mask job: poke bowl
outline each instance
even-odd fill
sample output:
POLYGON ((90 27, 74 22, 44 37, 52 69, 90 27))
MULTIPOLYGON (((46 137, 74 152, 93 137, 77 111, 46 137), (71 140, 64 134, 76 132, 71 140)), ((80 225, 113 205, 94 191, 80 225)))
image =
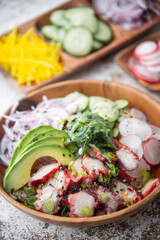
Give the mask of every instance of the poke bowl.
MULTIPOLYGON (((25 124, 26 131, 25 136, 21 136, 21 141, 15 150, 11 158, 11 162, 6 172, 6 165, 4 159, 1 159, 0 168, 0 192, 1 196, 14 206, 25 213, 40 220, 63 226, 76 227, 88 227, 111 223, 128 217, 138 212, 154 199, 155 199, 160 191, 160 168, 159 159, 154 156, 159 153, 159 133, 156 132, 160 125, 159 119, 156 117, 160 115, 160 104, 150 96, 143 92, 130 86, 112 81, 108 82, 103 80, 89 80, 81 79, 67 81, 50 85, 29 94, 16 105, 7 111, 0 121, 0 133, 1 143, 6 133, 11 134, 10 131, 16 123, 14 123, 15 111, 19 114, 18 119, 24 110, 36 111, 38 122, 39 120, 39 113, 44 106, 44 102, 47 103, 53 98, 57 101, 61 101, 64 97, 66 102, 70 97, 65 98, 65 96, 71 96, 75 95, 89 99, 89 113, 93 117, 88 124, 92 125, 96 116, 99 121, 104 121, 102 110, 99 118, 99 109, 91 107, 91 99, 95 101, 102 108, 106 107, 113 110, 114 114, 107 115, 108 127, 112 126, 113 120, 115 121, 128 104, 132 116, 119 121, 118 127, 120 131, 112 141, 106 147, 110 149, 107 156, 106 154, 90 142, 90 150, 93 150, 88 152, 85 144, 79 149, 77 154, 82 155, 74 159, 74 145, 67 144, 64 146, 73 146, 69 150, 63 147, 60 142, 52 145, 55 155, 49 154, 48 145, 46 149, 43 139, 38 140, 36 139, 29 145, 24 145, 25 152, 20 153, 16 160, 16 151, 19 151, 27 136, 34 131, 33 126, 29 133, 25 124), (66 210, 61 211, 62 203, 47 201, 42 207, 42 194, 44 197, 44 189, 53 187, 52 182, 48 183, 56 173, 57 169, 60 171, 66 171, 72 182, 66 186, 67 182, 60 191, 56 192, 56 197, 63 201, 63 206, 69 205, 69 216, 64 214, 66 210), (142 169, 144 185, 140 188, 128 185, 134 178, 133 172, 139 165, 139 154, 144 157, 144 153, 134 152, 131 147, 127 147, 128 141, 132 145, 136 145, 136 142, 132 143, 135 138, 139 142, 139 136, 133 133, 134 123, 138 129, 141 124, 146 134, 142 133, 143 137, 143 150, 147 145, 144 164, 146 168, 142 169), (30 206, 19 200, 13 190, 17 190, 28 182, 29 189, 36 193, 36 200, 34 195, 34 205, 30 200, 30 206), (79 171, 74 164, 79 158, 83 164, 83 171, 79 179, 79 171), (90 172, 91 164, 92 160, 96 161, 97 169, 90 172), (67 200, 63 197, 69 189, 73 189, 73 185, 75 190, 68 193, 67 200), (45 153, 38 155, 42 151, 47 152, 46 155, 52 157, 59 162, 49 158, 45 158, 45 153), (40 147, 35 154, 37 141, 42 141, 40 147), (128 129, 124 129, 124 121, 127 121, 125 125, 132 124, 128 129), (122 139, 115 140, 118 134, 122 134, 122 139), (151 131, 151 126, 156 126, 156 131, 151 131), (105 189, 102 194, 96 193, 101 189, 105 189), (58 153, 61 149, 65 151, 62 155, 58 153), (126 192, 125 185, 132 193, 126 192), (69 151, 69 156, 73 159, 65 158, 69 151), (107 172, 103 169, 104 165, 107 166, 107 172), (123 196, 116 191, 123 191, 123 196), (77 191, 75 186, 81 184, 77 191), (4 126, 8 123, 8 131, 4 126), (79 203, 82 207, 79 213, 79 203), (126 157, 128 164, 123 160, 126 157), (107 159, 113 161, 107 163, 107 159), (143 116, 148 118, 144 121, 143 116), (27 154, 32 151, 32 155, 27 154), (33 157, 34 161, 30 162, 33 157)), ((86 120, 84 120, 88 111, 83 100, 79 112, 75 118, 75 109, 74 103, 78 101, 75 97, 70 100, 70 106, 66 111, 74 113, 73 118, 66 116, 60 123, 64 128, 69 125, 73 131, 73 126, 79 117, 83 117, 81 123, 86 124, 86 120)), ((49 123, 45 120, 41 122, 40 127, 48 127, 49 123)), ((62 112, 61 106, 58 104, 56 110, 60 116, 62 112)), ((87 144, 92 135, 86 135, 87 144)), ((74 139, 77 135, 72 138, 72 143, 75 143, 74 139)), ((15 135, 20 135, 21 129, 15 135)), ((31 116, 36 119, 36 114, 31 116)), ((68 128, 68 134, 70 134, 69 126, 68 128)), ((34 138, 40 136, 35 134, 34 138)), ((80 130, 82 132, 85 125, 80 130)), ((58 137, 55 141, 60 141, 58 137)), ((28 115, 23 116, 27 119, 28 115)), ((65 138, 63 134, 63 143, 65 138)))

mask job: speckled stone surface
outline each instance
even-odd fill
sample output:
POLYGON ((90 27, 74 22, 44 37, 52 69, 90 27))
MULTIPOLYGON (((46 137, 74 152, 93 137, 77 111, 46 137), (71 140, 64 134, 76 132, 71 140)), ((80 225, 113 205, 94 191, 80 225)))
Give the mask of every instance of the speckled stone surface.
MULTIPOLYGON (((42 222, 34 219, 26 215, 15 208, 7 202, 0 196, 0 240, 49 240, 47 239, 80 240, 84 239, 87 240, 104 240, 108 239, 115 240, 160 240, 160 195, 155 200, 141 211, 135 215, 129 218, 116 223, 98 227, 90 228, 72 228, 62 227, 42 222)), ((19 25, 37 16, 59 4, 67 0, 0 0, 0 34, 9 30, 16 24, 19 25)), ((113 56, 107 57, 72 75, 68 79, 88 78, 110 80, 114 79, 115 81, 129 84, 148 93, 158 100, 160 101, 160 93, 150 91, 145 88, 127 74, 118 66, 113 61, 113 56)), ((24 96, 24 95, 15 88, 0 74, 0 115, 2 115, 7 108, 17 100, 24 96)))

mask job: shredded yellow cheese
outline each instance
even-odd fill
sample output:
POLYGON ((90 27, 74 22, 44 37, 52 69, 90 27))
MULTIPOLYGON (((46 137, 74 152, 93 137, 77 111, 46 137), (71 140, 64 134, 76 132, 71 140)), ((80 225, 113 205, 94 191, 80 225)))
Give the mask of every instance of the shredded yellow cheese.
POLYGON ((6 36, 2 36, 0 39, 0 65, 15 78, 17 79, 19 85, 25 84, 28 86, 35 84, 39 84, 45 80, 54 76, 61 72, 64 69, 60 60, 60 56, 61 44, 52 42, 48 43, 42 38, 36 35, 33 28, 31 28, 24 34, 19 34, 17 31, 17 27, 15 27, 10 34, 6 36))

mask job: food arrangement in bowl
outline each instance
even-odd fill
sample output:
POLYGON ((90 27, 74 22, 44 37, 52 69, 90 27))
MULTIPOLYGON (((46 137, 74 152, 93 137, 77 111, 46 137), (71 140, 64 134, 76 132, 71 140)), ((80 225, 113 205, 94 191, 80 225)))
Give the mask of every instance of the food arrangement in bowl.
POLYGON ((52 215, 75 217, 86 217, 99 216, 112 213, 122 209, 130 207, 140 201, 151 193, 160 183, 160 179, 154 175, 153 167, 160 164, 159 154, 160 152, 160 128, 150 124, 145 114, 141 111, 135 108, 128 107, 129 102, 125 99, 121 99, 114 101, 104 97, 93 96, 89 97, 79 92, 74 92, 61 98, 48 99, 44 95, 43 99, 36 107, 32 106, 30 111, 15 111, 17 106, 13 106, 9 115, 3 116, 6 120, 4 127, 5 134, 1 142, 1 158, 4 164, 9 165, 4 176, 3 186, 6 192, 14 199, 28 207, 32 208, 38 211, 52 215), (48 156, 55 158, 50 160, 50 164, 46 158, 42 160, 43 166, 38 164, 31 175, 31 169, 38 158, 48 156))

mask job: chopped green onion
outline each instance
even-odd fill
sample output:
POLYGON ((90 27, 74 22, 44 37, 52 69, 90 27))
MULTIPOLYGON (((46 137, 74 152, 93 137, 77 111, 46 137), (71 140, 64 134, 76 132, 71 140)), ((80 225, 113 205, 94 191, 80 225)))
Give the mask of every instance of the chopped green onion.
POLYGON ((150 173, 147 171, 141 170, 140 172, 143 177, 142 182, 144 184, 151 178, 150 173))
POLYGON ((26 188, 24 188, 24 190, 27 196, 37 195, 36 194, 36 190, 34 188, 30 187, 26 188))
POLYGON ((129 207, 134 204, 131 198, 126 198, 125 202, 127 207, 129 207))
POLYGON ((112 152, 108 152, 107 155, 110 159, 116 158, 115 157, 115 156, 112 152))
POLYGON ((69 215, 69 206, 67 205, 63 205, 62 209, 63 207, 63 210, 61 212, 61 216, 68 217, 69 215))
POLYGON ((77 176, 78 174, 77 170, 76 169, 72 164, 75 162, 73 161, 69 164, 69 168, 68 166, 69 170, 70 170, 74 171, 72 173, 73 176, 77 176))
POLYGON ((81 169, 81 176, 86 176, 87 174, 85 170, 83 169, 81 169))
POLYGON ((97 183, 95 182, 92 184, 81 183, 81 186, 84 188, 94 187, 97 186, 97 183))
POLYGON ((54 210, 54 202, 50 200, 48 200, 45 204, 45 209, 50 212, 54 210))
POLYGON ((90 207, 86 206, 85 205, 82 209, 82 215, 86 217, 88 217, 93 216, 94 212, 93 211, 90 207))
POLYGON ((103 204, 106 204, 109 198, 107 193, 105 192, 101 192, 99 195, 100 202, 103 204))

